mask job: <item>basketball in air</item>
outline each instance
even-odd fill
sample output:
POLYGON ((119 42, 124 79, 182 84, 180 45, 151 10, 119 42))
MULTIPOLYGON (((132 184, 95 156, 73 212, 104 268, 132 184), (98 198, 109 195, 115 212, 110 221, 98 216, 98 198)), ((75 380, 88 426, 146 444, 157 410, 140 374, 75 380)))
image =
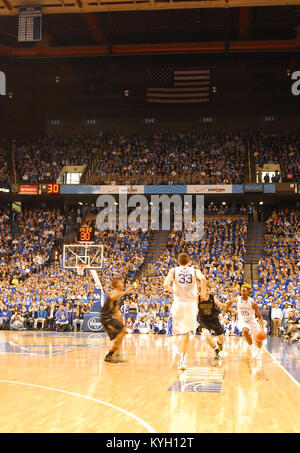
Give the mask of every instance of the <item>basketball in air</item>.
POLYGON ((265 331, 263 330, 261 330, 257 332, 256 337, 255 337, 257 341, 262 341, 266 339, 267 335, 265 331))

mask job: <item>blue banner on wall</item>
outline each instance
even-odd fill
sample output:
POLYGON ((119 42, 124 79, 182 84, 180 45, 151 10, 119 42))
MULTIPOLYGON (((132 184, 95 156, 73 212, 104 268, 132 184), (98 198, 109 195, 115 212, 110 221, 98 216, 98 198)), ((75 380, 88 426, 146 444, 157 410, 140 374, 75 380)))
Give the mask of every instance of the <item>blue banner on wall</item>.
POLYGON ((244 187, 245 193, 246 191, 255 192, 262 192, 263 190, 263 185, 261 184, 245 184, 244 187))
POLYGON ((94 291, 94 302, 92 307, 91 310, 92 313, 97 313, 99 314, 102 307, 103 301, 103 297, 102 290, 99 288, 95 288, 94 291))
POLYGON ((242 184, 237 184, 239 185, 232 185, 232 193, 242 193, 244 192, 244 188, 242 184))
POLYGON ((264 184, 264 193, 274 193, 276 192, 275 188, 275 184, 264 184))
POLYGON ((187 186, 185 185, 145 185, 144 188, 144 193, 147 194, 186 194, 187 192, 187 186))
POLYGON ((100 320, 100 311, 102 307, 103 301, 103 294, 101 289, 97 287, 94 291, 94 302, 90 312, 84 315, 83 330, 89 332, 103 332, 104 330, 100 320))
MULTIPOLYGON (((211 194, 220 194, 241 194, 245 191, 263 191, 263 184, 250 184, 243 186, 242 184, 232 185, 170 185, 132 185, 134 186, 126 185, 92 185, 70 184, 60 185, 60 193, 70 195, 83 195, 112 194, 110 195, 126 194, 130 195, 135 194, 211 194)), ((268 193, 274 193, 271 191, 275 190, 275 185, 269 184, 270 188, 268 193)))
POLYGON ((101 192, 101 186, 99 185, 82 185, 79 184, 75 185, 61 185, 60 188, 60 193, 63 194, 100 194, 101 192))

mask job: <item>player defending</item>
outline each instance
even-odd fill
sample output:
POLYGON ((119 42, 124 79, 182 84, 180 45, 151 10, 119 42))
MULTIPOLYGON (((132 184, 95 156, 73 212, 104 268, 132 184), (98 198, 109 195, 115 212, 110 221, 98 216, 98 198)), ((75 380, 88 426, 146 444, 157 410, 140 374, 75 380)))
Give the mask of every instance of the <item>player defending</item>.
MULTIPOLYGON (((262 316, 256 303, 253 298, 249 297, 249 289, 248 285, 244 284, 241 287, 241 295, 233 299, 226 305, 227 311, 235 301, 238 308, 236 312, 238 316, 238 328, 244 336, 248 344, 251 346, 253 342, 252 338, 254 335, 255 341, 259 351, 262 347, 262 341, 257 339, 256 340, 256 335, 264 332, 264 324, 262 316), (261 328, 261 332, 259 328, 259 324, 261 328)), ((253 355, 257 357, 257 351, 253 351, 253 355)))
POLYGON ((218 307, 225 308, 225 306, 217 301, 211 293, 211 285, 207 281, 205 294, 199 295, 198 300, 198 306, 199 326, 203 331, 207 342, 211 348, 215 350, 215 359, 219 359, 221 350, 223 350, 224 336, 223 337, 224 332, 218 317, 220 313, 218 307), (216 340, 211 335, 210 331, 213 331, 217 337, 216 340))
POLYGON ((124 291, 124 280, 120 278, 112 279, 112 290, 108 292, 107 296, 100 314, 101 316, 100 320, 106 331, 111 341, 115 340, 110 350, 105 357, 105 362, 116 363, 122 361, 119 354, 124 336, 127 332, 123 321, 123 317, 118 303, 119 299, 133 290, 131 286, 124 291))
POLYGON ((180 361, 178 367, 181 370, 186 370, 186 365, 187 354, 189 343, 189 336, 191 332, 195 332, 197 327, 197 311, 198 313, 197 298, 198 292, 197 281, 201 281, 201 293, 204 294, 206 287, 206 279, 199 269, 195 269, 190 265, 190 257, 185 253, 181 253, 178 258, 179 266, 170 269, 164 283, 165 290, 169 291, 173 294, 174 300, 171 310, 171 318, 172 326, 169 326, 169 334, 174 335, 180 335, 181 337, 179 341, 178 348, 180 355, 180 361))

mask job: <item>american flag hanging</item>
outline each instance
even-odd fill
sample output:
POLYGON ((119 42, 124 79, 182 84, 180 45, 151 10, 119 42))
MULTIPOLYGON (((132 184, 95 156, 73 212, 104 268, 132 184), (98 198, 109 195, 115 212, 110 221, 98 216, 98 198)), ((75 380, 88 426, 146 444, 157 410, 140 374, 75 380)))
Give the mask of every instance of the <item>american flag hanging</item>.
POLYGON ((180 103, 201 103, 208 102, 210 98, 210 69, 206 68, 177 68, 177 69, 157 67, 147 68, 147 101, 153 103, 163 103, 167 104, 180 103))

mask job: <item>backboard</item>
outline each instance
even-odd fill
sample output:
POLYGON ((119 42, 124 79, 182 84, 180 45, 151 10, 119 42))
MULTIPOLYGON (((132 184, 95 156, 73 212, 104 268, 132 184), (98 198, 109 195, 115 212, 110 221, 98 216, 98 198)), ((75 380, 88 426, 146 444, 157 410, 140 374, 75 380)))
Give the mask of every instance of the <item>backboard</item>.
POLYGON ((87 244, 81 244, 64 244, 63 248, 63 252, 62 267, 65 269, 73 269, 77 271, 79 269, 82 271, 86 269, 89 270, 95 270, 103 268, 103 245, 87 244))

